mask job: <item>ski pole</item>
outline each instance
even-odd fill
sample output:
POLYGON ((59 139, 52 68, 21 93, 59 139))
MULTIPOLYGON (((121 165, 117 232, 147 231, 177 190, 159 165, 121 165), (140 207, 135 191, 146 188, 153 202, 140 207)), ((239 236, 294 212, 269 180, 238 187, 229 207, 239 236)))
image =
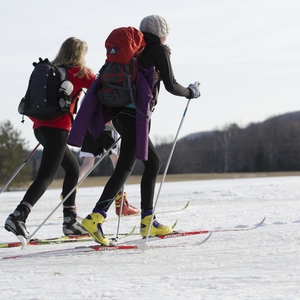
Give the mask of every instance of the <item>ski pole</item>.
POLYGON ((23 167, 32 156, 35 152, 39 146, 40 144, 39 142, 34 149, 32 151, 25 159, 22 163, 14 173, 9 179, 6 183, 2 188, 0 191, 0 194, 4 191, 11 182, 16 176, 23 167))
POLYGON ((121 189, 122 193, 120 204, 120 212, 118 216, 118 222, 117 227, 115 240, 117 240, 119 236, 119 231, 120 227, 121 217, 123 209, 124 195, 124 184, 121 189))
POLYGON ((27 239, 21 240, 23 247, 23 249, 26 245, 35 235, 45 223, 53 214, 68 198, 76 189, 89 175, 99 164, 115 146, 121 138, 120 136, 111 146, 94 165, 83 177, 72 189, 61 201, 46 218, 37 228, 27 239))
MULTIPOLYGON (((156 197, 156 201, 155 201, 151 218, 149 224, 152 224, 153 222, 155 212, 159 197, 161 189, 165 179, 170 162, 176 145, 180 129, 181 129, 187 110, 191 99, 188 99, 181 121, 174 140, 170 154, 167 162, 159 189, 156 197)), ((145 238, 145 244, 144 242, 145 249, 144 247, 145 251, 148 247, 147 242, 149 237, 151 225, 148 226, 147 234, 145 238)))

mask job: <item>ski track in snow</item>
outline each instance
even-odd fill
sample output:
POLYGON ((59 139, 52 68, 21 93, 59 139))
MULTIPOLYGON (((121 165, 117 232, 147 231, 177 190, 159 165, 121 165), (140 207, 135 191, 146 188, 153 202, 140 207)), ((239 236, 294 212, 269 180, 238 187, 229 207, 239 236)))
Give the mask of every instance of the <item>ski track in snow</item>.
MULTIPOLYGON (((137 251, 94 252, 82 254, 56 256, 52 255, 0 260, 0 282, 2 299, 28 299, 32 300, 49 299, 192 299, 273 299, 300 299, 300 214, 299 210, 300 188, 300 177, 280 177, 216 180, 164 183, 157 207, 157 211, 180 208, 189 200, 190 204, 186 210, 174 213, 157 215, 157 220, 165 224, 172 224, 178 219, 177 229, 192 230, 202 229, 245 228, 259 222, 266 215, 266 221, 259 229, 248 231, 214 233, 205 244, 198 246, 192 245, 206 236, 202 235, 156 242, 161 245, 166 244, 181 245, 177 248, 154 248, 145 252, 137 251)), ((60 189, 47 191, 33 209, 27 221, 27 229, 32 233, 49 214, 59 202, 60 189)), ((22 198, 24 191, 17 192, 3 192, 0 196, 1 205, 0 218, 0 242, 13 242, 18 240, 3 228, 5 220, 22 198)), ((22 250, 18 248, 0 248, 0 257, 96 244, 93 241, 53 245, 29 246, 22 250)), ((77 197, 77 206, 80 217, 90 213, 102 190, 102 186, 92 188, 80 188, 77 197)), ((60 207, 35 236, 39 238, 57 237, 62 235, 62 211, 60 207)), ((126 190, 131 204, 139 208, 139 185, 127 185, 126 190)), ((116 217, 113 205, 109 211, 107 221, 103 227, 105 233, 116 233, 117 220, 108 220, 116 217)), ((139 216, 122 219, 120 232, 130 231, 135 225, 139 226, 139 216)))

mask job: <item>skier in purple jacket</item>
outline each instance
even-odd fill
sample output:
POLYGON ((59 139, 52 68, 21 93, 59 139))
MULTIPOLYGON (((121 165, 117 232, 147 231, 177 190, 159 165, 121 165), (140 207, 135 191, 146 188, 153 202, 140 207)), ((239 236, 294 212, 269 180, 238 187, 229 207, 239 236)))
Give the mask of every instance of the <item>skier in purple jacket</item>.
MULTIPOLYGON (((113 125, 121 137, 120 156, 113 174, 105 186, 103 192, 95 206, 92 213, 82 220, 82 224, 95 240, 101 244, 105 245, 109 245, 109 239, 105 237, 102 228, 102 224, 105 220, 108 209, 133 169, 136 159, 142 160, 144 167, 140 188, 141 192, 141 212, 140 235, 146 236, 150 225, 149 236, 169 234, 173 232, 172 228, 161 224, 154 218, 153 223, 150 224, 153 208, 153 202, 156 180, 159 171, 161 167, 161 160, 157 152, 148 135, 151 111, 156 104, 160 87, 160 82, 162 81, 167 91, 174 95, 185 97, 189 99, 200 97, 199 86, 191 83, 187 89, 175 81, 170 58, 170 49, 164 44, 169 33, 170 29, 165 19, 157 15, 152 15, 144 18, 140 24, 140 29, 143 33, 147 44, 143 53, 139 60, 141 66, 139 74, 136 84, 138 90, 137 94, 141 99, 137 99, 137 105, 131 104, 125 107, 113 109, 112 114, 113 125), (139 89, 142 89, 143 96, 140 96, 139 89), (149 118, 145 118, 145 113, 149 118)), ((84 130, 88 128, 91 133, 97 126, 87 125, 82 129, 82 125, 76 125, 77 116, 70 135, 68 143, 72 145, 80 142, 81 136, 78 136, 75 129, 84 130)), ((102 128, 111 112, 97 104, 98 117, 102 115, 102 128)), ((84 115, 90 119, 94 119, 94 123, 101 122, 96 120, 96 116, 87 111, 84 115)))

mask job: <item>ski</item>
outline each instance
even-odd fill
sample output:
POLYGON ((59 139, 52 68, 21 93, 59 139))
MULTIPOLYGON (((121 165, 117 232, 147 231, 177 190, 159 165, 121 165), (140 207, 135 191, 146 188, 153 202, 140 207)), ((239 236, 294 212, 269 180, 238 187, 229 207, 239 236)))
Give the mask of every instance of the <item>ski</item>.
MULTIPOLYGON (((148 241, 153 241, 164 240, 168 239, 173 238, 188 236, 204 234, 208 234, 225 232, 242 231, 247 231, 256 229, 261 226, 264 222, 266 218, 265 216, 259 223, 250 226, 246 226, 240 227, 242 226, 228 228, 212 229, 206 229, 190 231, 175 231, 172 233, 166 235, 162 235, 152 236, 148 237, 148 241)), ((134 239, 126 242, 127 245, 136 244, 136 245, 140 245, 144 242, 144 238, 140 238, 138 239, 134 239)))
MULTIPOLYGON (((89 234, 85 234, 87 235, 80 235, 63 236, 55 238, 37 239, 33 239, 28 242, 27 245, 36 245, 53 244, 64 243, 82 241, 90 241, 92 240, 89 234)), ((8 248, 22 246, 22 244, 19 240, 19 242, 0 243, 0 248, 8 248)))
POLYGON ((189 206, 190 202, 191 201, 187 201, 187 203, 182 207, 178 209, 170 210, 159 211, 154 214, 157 214, 172 213, 179 212, 184 210, 189 206))
MULTIPOLYGON (((27 245, 37 245, 58 244, 67 243, 82 242, 86 242, 93 241, 89 234, 85 234, 87 235, 77 235, 63 236, 54 238, 38 239, 33 239, 28 242, 27 245)), ((14 242, 0 243, 0 248, 7 248, 18 247, 23 246, 22 241, 17 241, 19 242, 14 242)), ((130 232, 126 233, 119 233, 119 239, 125 238, 129 236, 134 235, 134 231, 136 230, 136 226, 134 226, 132 230, 130 232)), ((112 236, 115 234, 105 234, 108 236, 112 236)))
MULTIPOLYGON (((90 252, 98 251, 102 252, 106 251, 133 250, 139 250, 137 251, 143 250, 139 244, 129 244, 125 243, 113 244, 113 243, 107 246, 102 245, 98 244, 87 246, 83 246, 71 248, 54 250, 51 250, 40 252, 24 254, 10 256, 6 256, 1 258, 0 259, 6 259, 21 258, 43 256, 48 256, 69 255, 90 252)), ((149 246, 150 249, 163 248, 175 248, 182 247, 190 245, 200 245, 204 243, 211 237, 212 233, 209 233, 209 235, 200 241, 194 244, 181 244, 161 245, 157 244, 149 246)), ((189 232, 183 232, 175 234, 173 233, 169 235, 168 239, 175 238, 185 236, 200 234, 204 234, 204 232, 197 231, 193 231, 189 232)), ((161 236, 156 236, 159 240, 161 236)))
POLYGON ((266 218, 265 216, 260 222, 251 226, 240 226, 232 228, 227 228, 229 229, 223 228, 210 230, 210 232, 216 232, 214 233, 223 232, 242 231, 247 231, 251 230, 256 229, 261 226, 262 226, 266 218))
MULTIPOLYGON (((88 234, 84 235, 74 235, 57 237, 53 238, 39 239, 33 239, 29 241, 26 245, 30 245, 34 246, 38 245, 57 244, 68 243, 81 242, 85 242, 94 241, 92 237, 88 234)), ((130 232, 126 233, 119 233, 117 239, 115 238, 111 238, 111 240, 115 242, 120 239, 122 239, 132 235, 138 235, 141 233, 135 233, 136 227, 135 225, 132 230, 130 232)), ((24 246, 22 245, 24 244, 20 241, 16 242, 10 242, 0 243, 0 248, 8 248, 24 246)), ((173 225, 171 226, 173 230, 177 224, 176 220, 173 225)), ((104 235, 106 236, 113 236, 116 234, 109 233, 104 235)))
MULTIPOLYGON (((144 238, 140 238, 121 243, 113 244, 107 246, 99 245, 101 244, 63 249, 46 251, 26 254, 2 257, 1 259, 5 259, 18 258, 39 256, 46 255, 69 255, 75 253, 80 253, 96 251, 128 250, 147 250, 153 248, 181 247, 183 244, 167 245, 161 245, 157 244, 151 245, 146 244, 144 238)), ((194 236, 197 235, 207 234, 209 235, 195 245, 200 245, 206 242, 210 238, 213 233, 229 232, 240 231, 247 231, 256 229, 263 225, 266 218, 265 216, 260 222, 251 226, 242 226, 228 228, 214 229, 208 229, 188 231, 175 231, 172 233, 165 235, 152 236, 148 238, 148 242, 152 242, 156 241, 172 239, 180 237, 194 236)))

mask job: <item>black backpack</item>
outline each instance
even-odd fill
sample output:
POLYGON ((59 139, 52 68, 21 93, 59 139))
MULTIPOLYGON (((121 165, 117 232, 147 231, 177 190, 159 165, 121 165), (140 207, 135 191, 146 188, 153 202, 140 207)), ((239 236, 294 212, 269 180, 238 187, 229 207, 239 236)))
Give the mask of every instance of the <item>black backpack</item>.
POLYGON ((98 92, 98 97, 101 103, 106 106, 115 108, 118 107, 122 107, 135 102, 135 89, 134 80, 136 76, 137 70, 137 63, 135 59, 131 60, 130 64, 123 64, 115 62, 106 63, 99 72, 100 80, 100 88, 98 92))
POLYGON ((66 67, 55 67, 47 58, 44 60, 39 57, 39 63, 33 62, 34 69, 30 77, 28 87, 25 95, 22 99, 19 105, 18 110, 20 114, 42 120, 48 120, 53 119, 68 113, 72 102, 71 94, 73 90, 73 85, 70 81, 66 80, 66 67))

